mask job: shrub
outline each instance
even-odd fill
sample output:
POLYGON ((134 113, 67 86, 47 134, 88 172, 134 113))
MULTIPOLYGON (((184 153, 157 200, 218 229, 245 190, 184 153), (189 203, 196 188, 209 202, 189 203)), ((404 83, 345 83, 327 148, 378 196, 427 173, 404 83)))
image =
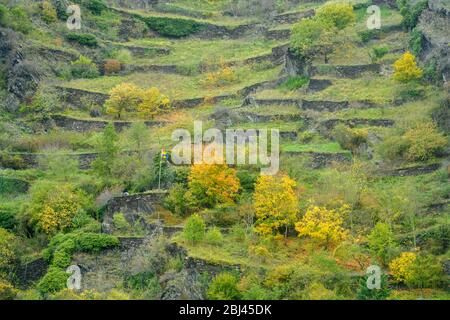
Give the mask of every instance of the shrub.
POLYGON ((109 59, 104 61, 104 71, 106 75, 116 74, 117 73, 121 71, 121 65, 120 61, 113 59, 109 59))
POLYGON ((205 242, 212 245, 221 245, 223 242, 223 236, 219 228, 215 227, 213 227, 206 232, 205 237, 205 242))
POLYGON ((340 145, 345 149, 351 150, 354 153, 356 153, 357 149, 363 144, 367 142, 368 133, 366 129, 353 129, 346 126, 342 124, 338 124, 334 129, 332 133, 333 136, 340 145))
POLYGON ((17 31, 21 32, 25 34, 29 33, 33 28, 30 18, 26 10, 21 6, 16 6, 12 8, 11 8, 8 13, 4 19, 6 22, 6 26, 11 28, 17 31))
POLYGON ((389 265, 393 278, 398 282, 402 282, 410 287, 425 288, 436 287, 444 283, 443 271, 441 263, 434 256, 423 254, 418 255, 411 252, 403 252, 400 256, 392 261, 389 265))
POLYGON ((77 247, 80 251, 87 252, 98 252, 104 249, 109 248, 115 247, 119 245, 119 241, 116 237, 108 235, 103 234, 89 233, 83 233, 78 236, 77 242, 77 247))
POLYGON ((14 235, 8 231, 0 227, 0 278, 9 272, 12 268, 15 261, 17 257, 16 244, 16 239, 14 235))
POLYGON ((174 213, 178 215, 184 215, 188 213, 189 212, 189 208, 185 198, 186 188, 186 187, 181 184, 175 184, 171 189, 168 195, 165 199, 164 204, 167 209, 174 213))
POLYGON ((38 291, 44 296, 50 293, 54 293, 66 288, 67 280, 69 276, 65 271, 59 268, 55 267, 51 267, 44 277, 40 280, 37 286, 38 291))
POLYGON ((414 54, 414 55, 418 56, 420 55, 422 51, 423 35, 420 30, 419 30, 416 28, 414 28, 410 34, 409 45, 409 46, 414 54))
POLYGON ((236 300, 240 298, 239 292, 237 288, 238 280, 233 274, 227 272, 223 272, 214 277, 212 281, 209 286, 207 295, 209 299, 214 300, 236 300))
POLYGON ((15 217, 14 213, 7 210, 3 210, 0 206, 0 228, 11 230, 18 224, 18 222, 15 218, 15 217))
POLYGON ((70 253, 63 249, 56 250, 53 255, 52 265, 59 268, 64 269, 68 267, 70 265, 71 261, 71 257, 70 253))
POLYGON ((185 19, 162 17, 146 17, 142 18, 149 28, 163 36, 178 38, 187 36, 198 32, 203 29, 205 25, 201 23, 197 22, 193 20, 185 19))
POLYGON ((77 61, 72 61, 71 64, 71 73, 72 77, 77 78, 95 78, 99 76, 99 72, 97 67, 95 63, 90 59, 89 58, 82 55, 81 54, 77 61))
POLYGON ((57 21, 57 14, 56 9, 55 9, 50 1, 45 1, 43 2, 42 3, 42 11, 41 13, 43 21, 49 24, 57 21))
POLYGON ((410 30, 414 28, 417 25, 420 14, 421 16, 422 11, 426 9, 428 5, 428 1, 426 0, 416 2, 411 6, 412 2, 405 0, 397 0, 397 5, 400 10, 400 13, 403 17, 402 24, 405 29, 410 30))
POLYGON ((391 261, 389 265, 390 270, 395 281, 400 282, 405 282, 412 278, 412 266, 417 257, 415 253, 411 252, 403 252, 399 257, 391 261))
POLYGON ((360 37, 362 42, 365 43, 366 43, 373 39, 379 39, 380 35, 380 30, 376 29, 372 29, 374 30, 365 30, 358 33, 358 34, 360 37))
POLYGON ((355 22, 356 18, 352 5, 345 3, 330 3, 322 6, 316 11, 316 15, 317 19, 323 23, 332 25, 333 26, 340 30, 345 28, 355 22))
POLYGON ((374 256, 375 255, 385 266, 390 260, 396 246, 395 241, 395 237, 388 224, 379 222, 375 226, 372 230, 368 237, 369 248, 374 256))
POLYGON ((389 52, 389 48, 386 46, 378 46, 372 48, 372 52, 371 56, 373 61, 376 61, 384 56, 389 52))
POLYGON ((445 148, 447 144, 447 140, 444 135, 438 132, 435 125, 430 122, 426 123, 422 123, 417 125, 406 132, 403 137, 408 143, 409 147, 405 154, 406 159, 412 161, 416 160, 420 160, 424 161, 440 155, 443 153, 445 148))
POLYGON ((86 7, 95 15, 101 15, 102 12, 107 9, 107 6, 103 0, 88 0, 86 4, 86 7))
POLYGON ((219 70, 215 72, 211 72, 206 74, 206 78, 204 81, 205 85, 209 86, 218 87, 224 86, 237 81, 237 77, 233 69, 227 66, 224 65, 223 64, 219 70))
POLYGON ((120 231, 127 231, 131 229, 131 227, 130 225, 123 214, 124 213, 115 213, 113 216, 113 224, 116 229, 120 231))
POLYGON ((390 290, 388 286, 388 278, 385 274, 381 276, 381 280, 380 289, 369 289, 367 286, 367 280, 369 276, 369 275, 362 278, 361 279, 359 288, 357 294, 357 299, 362 300, 385 300, 389 297, 390 293, 390 290))
POLYGON ((90 34, 77 33, 71 32, 66 35, 66 39, 70 41, 80 43, 78 44, 90 47, 96 47, 98 44, 96 37, 94 35, 90 34))
POLYGON ((206 228, 204 220, 197 214, 194 214, 187 219, 183 232, 183 237, 187 240, 194 244, 204 239, 205 235, 205 230, 206 228))
POLYGON ((282 88, 280 89, 285 89, 291 91, 297 90, 309 84, 309 79, 308 77, 300 76, 296 76, 294 77, 290 77, 278 87, 282 88))
POLYGON ((420 79, 422 77, 423 71, 418 67, 416 63, 415 56, 409 52, 405 52, 394 64, 394 72, 393 77, 396 81, 403 82, 408 82, 414 80, 420 79))
POLYGON ((7 300, 14 300, 17 294, 17 291, 12 284, 4 280, 0 279, 0 301, 7 300))

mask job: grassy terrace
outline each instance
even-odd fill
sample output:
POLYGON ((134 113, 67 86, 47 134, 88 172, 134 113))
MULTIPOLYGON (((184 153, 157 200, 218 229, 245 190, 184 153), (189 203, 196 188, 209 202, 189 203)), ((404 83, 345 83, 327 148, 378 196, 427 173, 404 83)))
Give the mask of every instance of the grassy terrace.
POLYGON ((254 96, 261 99, 280 98, 278 99, 289 98, 293 98, 313 100, 348 101, 355 101, 368 100, 377 103, 389 103, 395 100, 398 96, 398 92, 405 88, 403 85, 391 79, 387 79, 382 76, 376 76, 366 76, 356 79, 321 77, 319 78, 327 78, 333 81, 333 85, 322 91, 309 94, 301 90, 295 91, 287 91, 279 88, 273 89, 268 89, 258 92, 254 96))
POLYGON ((340 145, 336 142, 330 142, 326 143, 311 144, 293 143, 286 143, 281 146, 281 150, 285 152, 308 152, 329 153, 344 153, 349 154, 351 153, 347 150, 342 149, 340 145))
POLYGON ((271 49, 284 43, 279 41, 259 39, 231 39, 227 40, 217 39, 211 40, 189 39, 174 40, 159 38, 151 39, 137 39, 123 44, 142 47, 155 47, 160 46, 170 48, 171 52, 169 55, 150 58, 137 58, 133 59, 133 64, 174 64, 182 66, 195 66, 205 62, 213 62, 218 63, 221 59, 227 62, 234 61, 239 61, 253 57, 271 53, 271 49))
POLYGON ((242 25, 244 25, 256 22, 256 20, 251 18, 237 18, 226 16, 218 15, 213 18, 209 19, 202 19, 190 17, 183 15, 171 13, 165 13, 156 11, 133 9, 114 8, 115 10, 144 17, 161 17, 179 19, 183 19, 192 20, 200 23, 209 24, 228 27, 233 28, 242 25))
POLYGON ((150 73, 136 73, 131 75, 121 76, 109 76, 93 79, 82 79, 57 83, 59 85, 70 88, 73 88, 102 93, 108 93, 110 89, 119 84, 126 82, 130 82, 145 88, 156 86, 164 93, 172 99, 183 99, 213 96, 228 94, 233 94, 244 87, 267 80, 276 79, 282 67, 280 67, 259 71, 250 70, 250 67, 244 67, 236 70, 238 81, 223 87, 210 87, 204 84, 205 75, 187 76, 170 74, 150 73))

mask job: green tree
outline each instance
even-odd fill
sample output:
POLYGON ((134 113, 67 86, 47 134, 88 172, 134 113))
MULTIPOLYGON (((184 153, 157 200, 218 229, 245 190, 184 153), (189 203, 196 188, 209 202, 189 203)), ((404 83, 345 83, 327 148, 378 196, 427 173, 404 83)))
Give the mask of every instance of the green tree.
POLYGON ((93 170, 100 176, 106 178, 111 177, 113 167, 114 163, 117 158, 119 153, 118 142, 118 136, 115 129, 114 125, 110 122, 105 128, 101 137, 98 149, 98 154, 97 158, 93 161, 92 166, 93 170))
POLYGON ((368 237, 369 247, 373 255, 375 255, 379 260, 379 261, 385 265, 391 260, 394 251, 396 247, 395 237, 389 225, 386 223, 378 222, 372 230, 368 237))
POLYGON ((204 221, 202 217, 201 218, 198 214, 194 214, 187 219, 183 232, 183 234, 184 238, 194 244, 204 239, 205 235, 206 226, 204 221))
POLYGON ((318 21, 327 26, 331 26, 341 30, 352 24, 356 21, 356 16, 354 12, 351 4, 347 3, 328 3, 321 7, 316 11, 316 17, 318 21))

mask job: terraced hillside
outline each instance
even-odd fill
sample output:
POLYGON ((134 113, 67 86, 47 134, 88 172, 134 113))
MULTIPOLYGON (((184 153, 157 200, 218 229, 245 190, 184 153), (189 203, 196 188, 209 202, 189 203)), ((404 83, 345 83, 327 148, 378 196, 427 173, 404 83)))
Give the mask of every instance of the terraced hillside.
POLYGON ((66 0, 30 1, 0 1, 0 299, 449 299, 449 145, 448 46, 449 6, 446 1, 430 0, 426 3, 359 0, 347 2, 303 1, 191 0, 73 0, 81 9, 81 30, 69 30, 66 0), (169 152, 179 142, 171 138, 176 128, 194 132, 194 121, 202 121, 203 129, 278 129, 280 133, 280 172, 274 176, 260 176, 261 164, 232 166, 203 164, 175 166, 169 152), (381 288, 373 290, 366 288, 366 269, 375 264, 382 270, 381 288), (374 3, 380 6, 381 29, 367 29, 367 8, 374 3), (81 289, 66 289, 67 267, 76 265, 81 273, 81 289))

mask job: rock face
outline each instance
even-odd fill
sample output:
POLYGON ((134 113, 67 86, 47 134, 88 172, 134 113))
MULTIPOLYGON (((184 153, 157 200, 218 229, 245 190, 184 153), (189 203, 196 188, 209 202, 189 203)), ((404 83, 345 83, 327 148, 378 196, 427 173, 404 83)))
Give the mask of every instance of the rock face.
POLYGON ((48 263, 42 258, 33 261, 26 264, 20 265, 16 270, 16 278, 17 284, 20 288, 25 289, 33 283, 37 281, 46 274, 48 267, 48 263))
POLYGON ((126 195, 119 197, 112 198, 105 206, 102 227, 102 231, 106 233, 111 233, 113 230, 113 217, 115 213, 122 213, 127 221, 132 225, 140 223, 147 229, 154 229, 154 225, 148 225, 145 221, 144 216, 151 214, 156 211, 156 206, 161 203, 166 195, 166 192, 157 192, 153 193, 126 195))
POLYGON ((418 27, 423 35, 421 58, 425 63, 436 63, 436 71, 438 74, 439 78, 443 78, 446 82, 450 81, 450 54, 449 41, 450 19, 450 7, 447 0, 429 0, 427 9, 423 11, 419 19, 418 27))
POLYGON ((7 89, 10 94, 3 103, 6 110, 13 112, 17 111, 20 103, 35 94, 40 78, 39 73, 31 62, 26 61, 22 51, 22 47, 18 43, 16 33, 8 29, 0 28, 0 64, 5 66, 6 81, 7 89))
POLYGON ((286 54, 285 65, 285 66, 282 72, 288 76, 308 76, 312 75, 312 67, 311 63, 306 60, 305 58, 295 54, 295 53, 290 50, 288 50, 286 54))

